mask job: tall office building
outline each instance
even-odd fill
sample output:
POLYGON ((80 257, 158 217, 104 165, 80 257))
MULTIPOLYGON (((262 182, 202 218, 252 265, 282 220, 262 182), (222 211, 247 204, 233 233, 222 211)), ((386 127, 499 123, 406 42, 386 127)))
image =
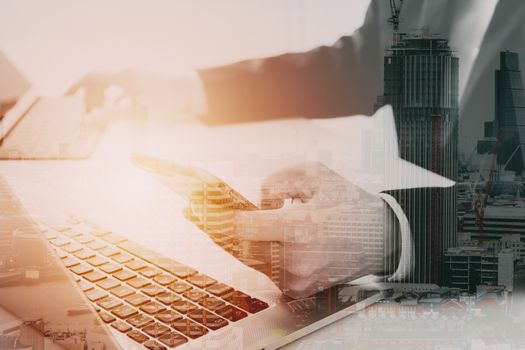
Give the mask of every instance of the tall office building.
POLYGON ((525 156, 525 97, 519 62, 519 57, 517 53, 507 51, 500 53, 500 69, 495 71, 495 106, 496 128, 493 127, 493 136, 497 136, 497 130, 502 132, 501 136, 502 140, 498 156, 498 164, 503 165, 507 164, 505 170, 511 170, 520 175, 523 171, 525 156))
MULTIPOLYGON (((455 180, 457 176, 458 100, 458 77, 459 59, 455 57, 446 40, 429 35, 413 35, 401 34, 399 39, 387 52, 384 59, 384 94, 382 98, 383 104, 391 105, 394 111, 400 156, 410 162, 451 179, 455 180)), ((393 192, 404 209, 411 226, 415 246, 414 269, 410 282, 419 283, 438 283, 442 281, 443 268, 442 261, 443 253, 455 244, 457 234, 456 221, 456 188, 425 188, 399 191, 393 192)), ((395 175, 409 178, 412 174, 408 171, 395 175)), ((392 239, 385 244, 395 244, 392 239)))

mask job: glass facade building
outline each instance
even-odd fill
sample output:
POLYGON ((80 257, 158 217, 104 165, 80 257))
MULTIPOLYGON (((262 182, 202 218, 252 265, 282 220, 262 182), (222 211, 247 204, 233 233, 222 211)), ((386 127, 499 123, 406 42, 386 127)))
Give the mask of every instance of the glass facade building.
POLYGON ((501 167, 506 164, 505 170, 515 171, 518 175, 523 172, 523 164, 525 157, 525 97, 519 62, 519 57, 517 53, 507 51, 500 53, 500 69, 495 71, 495 104, 496 128, 493 128, 494 137, 501 131, 502 142, 498 155, 498 163, 501 167))
MULTIPOLYGON (((404 159, 424 168, 453 180, 457 179, 458 161, 458 80, 459 60, 450 49, 447 40, 431 36, 408 35, 402 34, 400 38, 387 52, 384 58, 384 94, 381 99, 383 104, 391 105, 394 113, 400 156, 404 159)), ((449 247, 455 246, 457 237, 456 188, 425 188, 397 191, 393 193, 403 208, 410 222, 415 248, 415 255, 412 263, 414 270, 410 282, 419 283, 441 283, 443 279, 443 255, 449 247)), ((397 237, 387 236, 386 245, 394 244, 397 237)), ((414 175, 407 171, 401 175, 408 178, 414 175)))

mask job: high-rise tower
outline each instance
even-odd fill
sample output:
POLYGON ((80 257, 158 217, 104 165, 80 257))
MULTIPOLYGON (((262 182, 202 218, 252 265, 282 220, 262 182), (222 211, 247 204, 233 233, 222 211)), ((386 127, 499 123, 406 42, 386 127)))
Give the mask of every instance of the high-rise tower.
MULTIPOLYGON (((457 178, 458 98, 458 77, 459 59, 452 53, 447 40, 428 35, 412 35, 400 34, 399 40, 387 51, 384 60, 384 89, 383 104, 390 104, 394 111, 400 156, 406 160, 453 180, 457 178)), ((456 220, 456 188, 423 188, 410 190, 396 191, 394 194, 403 207, 410 222, 415 246, 414 269, 410 282, 425 283, 440 283, 442 276, 442 263, 443 255, 447 248, 455 245, 457 233, 456 220)), ((412 175, 407 170, 406 174, 396 174, 408 178, 412 175)), ((387 245, 394 243, 387 240, 387 245)))
POLYGON ((525 97, 519 62, 519 57, 517 53, 507 51, 500 53, 500 69, 495 71, 495 111, 496 121, 495 125, 492 129, 494 137, 501 129, 501 148, 497 157, 499 166, 506 165, 505 170, 510 170, 515 171, 518 175, 522 173, 524 167, 525 153, 525 97))

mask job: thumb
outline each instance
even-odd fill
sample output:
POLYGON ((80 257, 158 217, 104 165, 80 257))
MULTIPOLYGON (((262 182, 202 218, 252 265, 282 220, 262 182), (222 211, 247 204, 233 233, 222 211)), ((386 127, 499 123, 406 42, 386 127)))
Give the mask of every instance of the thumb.
POLYGON ((298 208, 284 207, 276 209, 245 211, 234 211, 234 233, 237 238, 242 240, 259 241, 272 241, 284 243, 285 239, 286 229, 292 227, 292 223, 296 220, 303 223, 303 219, 309 210, 294 210, 298 208))
POLYGON ((297 177, 290 177, 286 179, 273 178, 271 177, 264 182, 261 187, 261 208, 266 209, 275 209, 283 207, 283 206, 287 199, 298 199, 303 203, 309 202, 319 190, 319 185, 317 179, 310 178, 303 176, 299 176, 297 177))

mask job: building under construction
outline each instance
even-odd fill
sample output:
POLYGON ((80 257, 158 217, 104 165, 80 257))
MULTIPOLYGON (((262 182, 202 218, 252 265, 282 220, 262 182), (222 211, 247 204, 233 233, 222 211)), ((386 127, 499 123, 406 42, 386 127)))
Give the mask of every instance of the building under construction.
MULTIPOLYGON (((377 100, 385 104, 391 105, 394 113, 400 156, 406 160, 453 180, 457 179, 458 159, 458 81, 459 59, 453 54, 446 39, 427 34, 417 35, 398 34, 394 38, 394 43, 384 56, 384 95, 377 100)), ((442 256, 445 251, 456 244, 457 229, 456 188, 426 188, 398 191, 394 193, 409 219, 415 245, 414 268, 410 282, 421 283, 442 283, 442 256)), ((386 245, 395 244, 396 235, 389 235, 386 245)), ((409 179, 412 174, 408 171, 400 175, 409 179)))

